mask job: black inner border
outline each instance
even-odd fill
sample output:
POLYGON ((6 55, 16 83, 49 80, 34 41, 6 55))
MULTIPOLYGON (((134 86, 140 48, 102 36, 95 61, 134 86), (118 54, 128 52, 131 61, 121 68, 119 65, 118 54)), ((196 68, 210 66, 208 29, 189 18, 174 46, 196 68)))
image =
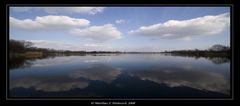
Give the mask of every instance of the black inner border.
MULTIPOLYGON (((9 5, 21 5, 25 6, 29 5, 34 4, 37 6, 47 5, 48 6, 55 6, 53 5, 62 6, 68 5, 79 6, 122 6, 120 7, 129 6, 187 6, 192 5, 190 6, 208 5, 206 6, 212 5, 216 6, 217 5, 222 6, 224 5, 231 6, 231 40, 231 53, 232 51, 231 60, 231 70, 234 68, 234 73, 231 71, 232 78, 231 79, 231 84, 234 84, 234 87, 232 88, 234 92, 231 91, 231 92, 233 99, 229 100, 215 100, 208 99, 201 103, 209 103, 209 100, 213 103, 226 104, 226 103, 231 104, 232 104, 236 103, 239 98, 239 83, 237 83, 239 80, 239 64, 238 66, 239 60, 239 49, 237 49, 237 35, 237 30, 236 23, 239 23, 236 17, 237 17, 236 11, 239 10, 237 6, 236 1, 230 0, 201 0, 197 1, 191 0, 163 0, 155 1, 151 0, 143 1, 128 0, 127 2, 124 0, 95 0, 91 1, 85 0, 76 1, 72 0, 72 1, 68 0, 67 2, 65 1, 52 0, 30 1, 32 2, 21 0, 11 1, 4 0, 6 1, 1 1, 1 8, 2 14, 6 12, 7 10, 6 6, 9 5)), ((5 86, 1 86, 3 87, 0 100, 7 101, 12 101, 14 100, 7 99, 6 90, 6 81, 5 81, 8 73, 3 73, 1 79, 2 77, 2 82, 5 86)), ((149 103, 159 103, 159 101, 157 100, 133 100, 129 99, 131 100, 123 100, 125 101, 135 101, 139 102, 136 104, 149 103)), ((1 20, 4 24, 1 25, 3 26, 1 30, 7 34, 4 35, 8 34, 8 28, 5 26, 9 23, 4 21, 7 20, 8 12, 7 12, 3 18, 5 18, 5 20, 1 20)), ((8 58, 8 53, 7 55, 8 48, 6 48, 5 56, 3 55, 2 59, 4 62, 3 67, 7 67, 2 71, 6 71, 8 70, 6 62, 8 58), (6 60, 3 59, 5 58, 6 60)), ((173 100, 176 102, 170 104, 176 104, 180 102, 185 104, 186 106, 186 103, 192 103, 197 101, 195 100, 186 102, 187 98, 186 100, 173 100)), ((81 102, 86 103, 89 105, 91 101, 99 101, 99 100, 80 100, 81 102)), ((5 42, 4 45, 8 43, 9 36, 6 36, 6 38, 2 38, 3 42, 5 42)), ((169 103, 168 100, 160 100, 161 103, 169 103)), ((102 100, 101 99, 100 102, 110 101, 106 99, 102 100)), ((122 101, 122 100, 116 99, 114 100, 109 100, 112 101, 122 101)), ((58 101, 59 103, 64 102, 62 101, 58 101)))
MULTIPOLYGON (((30 99, 28 100, 37 99, 44 99, 42 100, 51 99, 61 99, 61 100, 65 99, 84 100, 117 100, 129 100, 129 99, 129 98, 114 98, 100 97, 10 97, 9 94, 10 90, 9 89, 9 69, 7 69, 7 98, 10 99, 30 99)), ((92 5, 95 6, 114 7, 123 7, 121 8, 128 7, 167 7, 230 7, 230 20, 232 23, 232 5, 193 5, 157 5, 153 4, 141 5, 127 5, 123 4, 125 5, 92 5)), ((183 97, 179 98, 142 98, 144 97, 138 98, 131 98, 133 100, 177 100, 204 100, 208 99, 217 100, 226 100, 233 99, 232 94, 233 90, 232 89, 232 72, 233 74, 232 67, 232 62, 231 60, 230 63, 230 98, 216 98, 208 97, 200 98, 202 97, 196 98, 187 98, 183 97)), ((67 5, 38 5, 34 4, 28 5, 10 4, 12 5, 7 5, 7 27, 7 35, 8 39, 7 40, 9 41, 9 19, 9 8, 12 7, 69 7, 82 6, 86 6, 84 5, 77 5, 79 4, 71 5, 73 4, 67 5)), ((232 24, 231 22, 230 33, 230 38, 231 46, 230 44, 231 51, 233 50, 232 47, 232 24)), ((9 47, 8 49, 8 54, 9 52, 9 47)), ((8 59, 9 61, 9 57, 8 55, 8 59)), ((230 59, 232 60, 232 58, 230 59)))

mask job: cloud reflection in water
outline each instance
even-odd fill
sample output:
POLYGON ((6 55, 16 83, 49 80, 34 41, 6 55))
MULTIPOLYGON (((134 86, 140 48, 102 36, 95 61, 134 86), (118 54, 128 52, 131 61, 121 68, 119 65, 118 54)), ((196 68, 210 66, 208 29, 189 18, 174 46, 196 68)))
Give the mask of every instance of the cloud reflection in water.
POLYGON ((206 90, 210 91, 219 92, 227 94, 231 93, 229 92, 230 88, 229 81, 226 80, 224 76, 220 74, 215 72, 211 72, 207 70, 200 70, 189 68, 185 68, 163 67, 153 67, 155 68, 144 70, 134 71, 130 72, 131 77, 132 76, 136 76, 143 80, 147 80, 155 82, 161 84, 166 84, 171 87, 178 87, 182 86, 189 87, 202 90, 206 90))
POLYGON ((68 91, 72 89, 78 88, 83 89, 89 86, 89 80, 95 80, 102 81, 106 83, 111 83, 120 73, 121 75, 121 69, 112 67, 102 64, 93 64, 86 68, 81 69, 76 71, 72 71, 72 72, 66 75, 49 75, 43 74, 38 75, 34 74, 35 75, 29 75, 10 80, 10 89, 22 87, 23 88, 34 88, 35 90, 49 92, 53 92, 68 91))
POLYGON ((102 64, 95 64, 91 65, 87 68, 82 70, 76 71, 70 74, 71 77, 74 78, 85 78, 91 80, 96 80, 103 81, 107 83, 111 83, 114 79, 116 79, 117 76, 121 74, 121 68, 116 68, 112 67, 102 64))

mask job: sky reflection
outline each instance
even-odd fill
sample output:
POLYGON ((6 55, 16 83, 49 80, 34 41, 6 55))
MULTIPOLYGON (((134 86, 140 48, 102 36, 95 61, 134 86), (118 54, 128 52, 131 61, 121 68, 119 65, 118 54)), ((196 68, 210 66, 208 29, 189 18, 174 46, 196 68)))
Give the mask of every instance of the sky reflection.
MULTIPOLYGON (((177 89, 182 87, 195 89, 199 92, 213 92, 230 95, 230 67, 229 63, 219 64, 215 64, 205 58, 194 59, 194 58, 179 57, 159 55, 148 55, 144 54, 132 55, 126 55, 90 56, 67 56, 33 60, 31 62, 32 67, 19 68, 10 70, 10 80, 9 84, 10 92, 14 92, 12 95, 18 94, 17 89, 19 88, 36 90, 32 92, 54 92, 60 94, 63 92, 80 91, 90 95, 100 96, 97 94, 103 90, 110 89, 115 92, 120 92, 123 94, 130 94, 136 91, 129 90, 135 87, 135 83, 138 84, 138 92, 142 92, 148 90, 143 86, 148 86, 148 89, 155 89, 155 92, 169 92, 174 94, 171 90, 167 91, 163 91, 154 88, 161 88, 162 83, 171 88, 177 89), (131 87, 123 90, 123 87, 126 87, 129 86, 131 87), (128 82, 134 83, 129 85, 128 82), (153 86, 150 82, 155 84, 153 86)), ((81 93, 77 96, 83 96, 81 93)), ((213 60, 218 62, 219 59, 213 60)), ((158 97, 162 95, 154 95, 158 97)), ((226 61, 222 61, 219 63, 226 62, 226 61)), ((144 96, 151 96, 150 94, 144 96)))

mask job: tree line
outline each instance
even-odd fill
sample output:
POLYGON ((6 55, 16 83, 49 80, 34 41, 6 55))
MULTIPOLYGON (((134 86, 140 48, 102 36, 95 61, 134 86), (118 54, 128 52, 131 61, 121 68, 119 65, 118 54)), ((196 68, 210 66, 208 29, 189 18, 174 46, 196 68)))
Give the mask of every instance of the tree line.
POLYGON ((33 47, 33 43, 29 41, 19 40, 10 39, 9 42, 9 50, 10 54, 19 54, 29 52, 34 52, 49 53, 57 53, 72 54, 77 54, 82 53, 80 54, 87 53, 94 53, 92 54, 97 53, 122 53, 119 51, 78 51, 62 50, 58 50, 46 48, 41 48, 33 47))
POLYGON ((204 57, 225 57, 230 58, 231 54, 231 49, 230 47, 218 44, 216 44, 207 49, 203 50, 196 49, 194 50, 180 50, 166 51, 162 53, 171 53, 171 55, 187 56, 191 56, 204 57))
POLYGON ((161 52, 129 52, 111 51, 78 51, 62 50, 58 50, 46 48, 40 48, 34 47, 32 42, 29 41, 19 40, 10 39, 9 42, 9 50, 10 54, 22 53, 31 52, 51 53, 56 53, 73 54, 89 54, 106 53, 128 53, 132 54, 143 53, 170 53, 186 55, 200 55, 198 56, 205 55, 219 55, 230 56, 230 47, 229 47, 222 45, 218 44, 214 45, 208 49, 204 50, 194 49, 196 50, 177 50, 161 52))

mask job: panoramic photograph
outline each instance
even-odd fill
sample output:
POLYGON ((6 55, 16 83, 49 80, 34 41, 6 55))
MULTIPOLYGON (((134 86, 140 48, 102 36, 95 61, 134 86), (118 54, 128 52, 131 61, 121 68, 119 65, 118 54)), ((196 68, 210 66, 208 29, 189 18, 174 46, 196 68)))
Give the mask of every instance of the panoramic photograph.
POLYGON ((118 99, 184 99, 188 98, 203 99, 215 98, 218 99, 231 98, 232 94, 231 77, 231 8, 226 6, 210 7, 114 7, 116 6, 106 7, 62 6, 46 7, 36 6, 9 6, 8 28, 8 77, 8 94, 9 98, 60 98, 95 99, 103 98, 118 99))

